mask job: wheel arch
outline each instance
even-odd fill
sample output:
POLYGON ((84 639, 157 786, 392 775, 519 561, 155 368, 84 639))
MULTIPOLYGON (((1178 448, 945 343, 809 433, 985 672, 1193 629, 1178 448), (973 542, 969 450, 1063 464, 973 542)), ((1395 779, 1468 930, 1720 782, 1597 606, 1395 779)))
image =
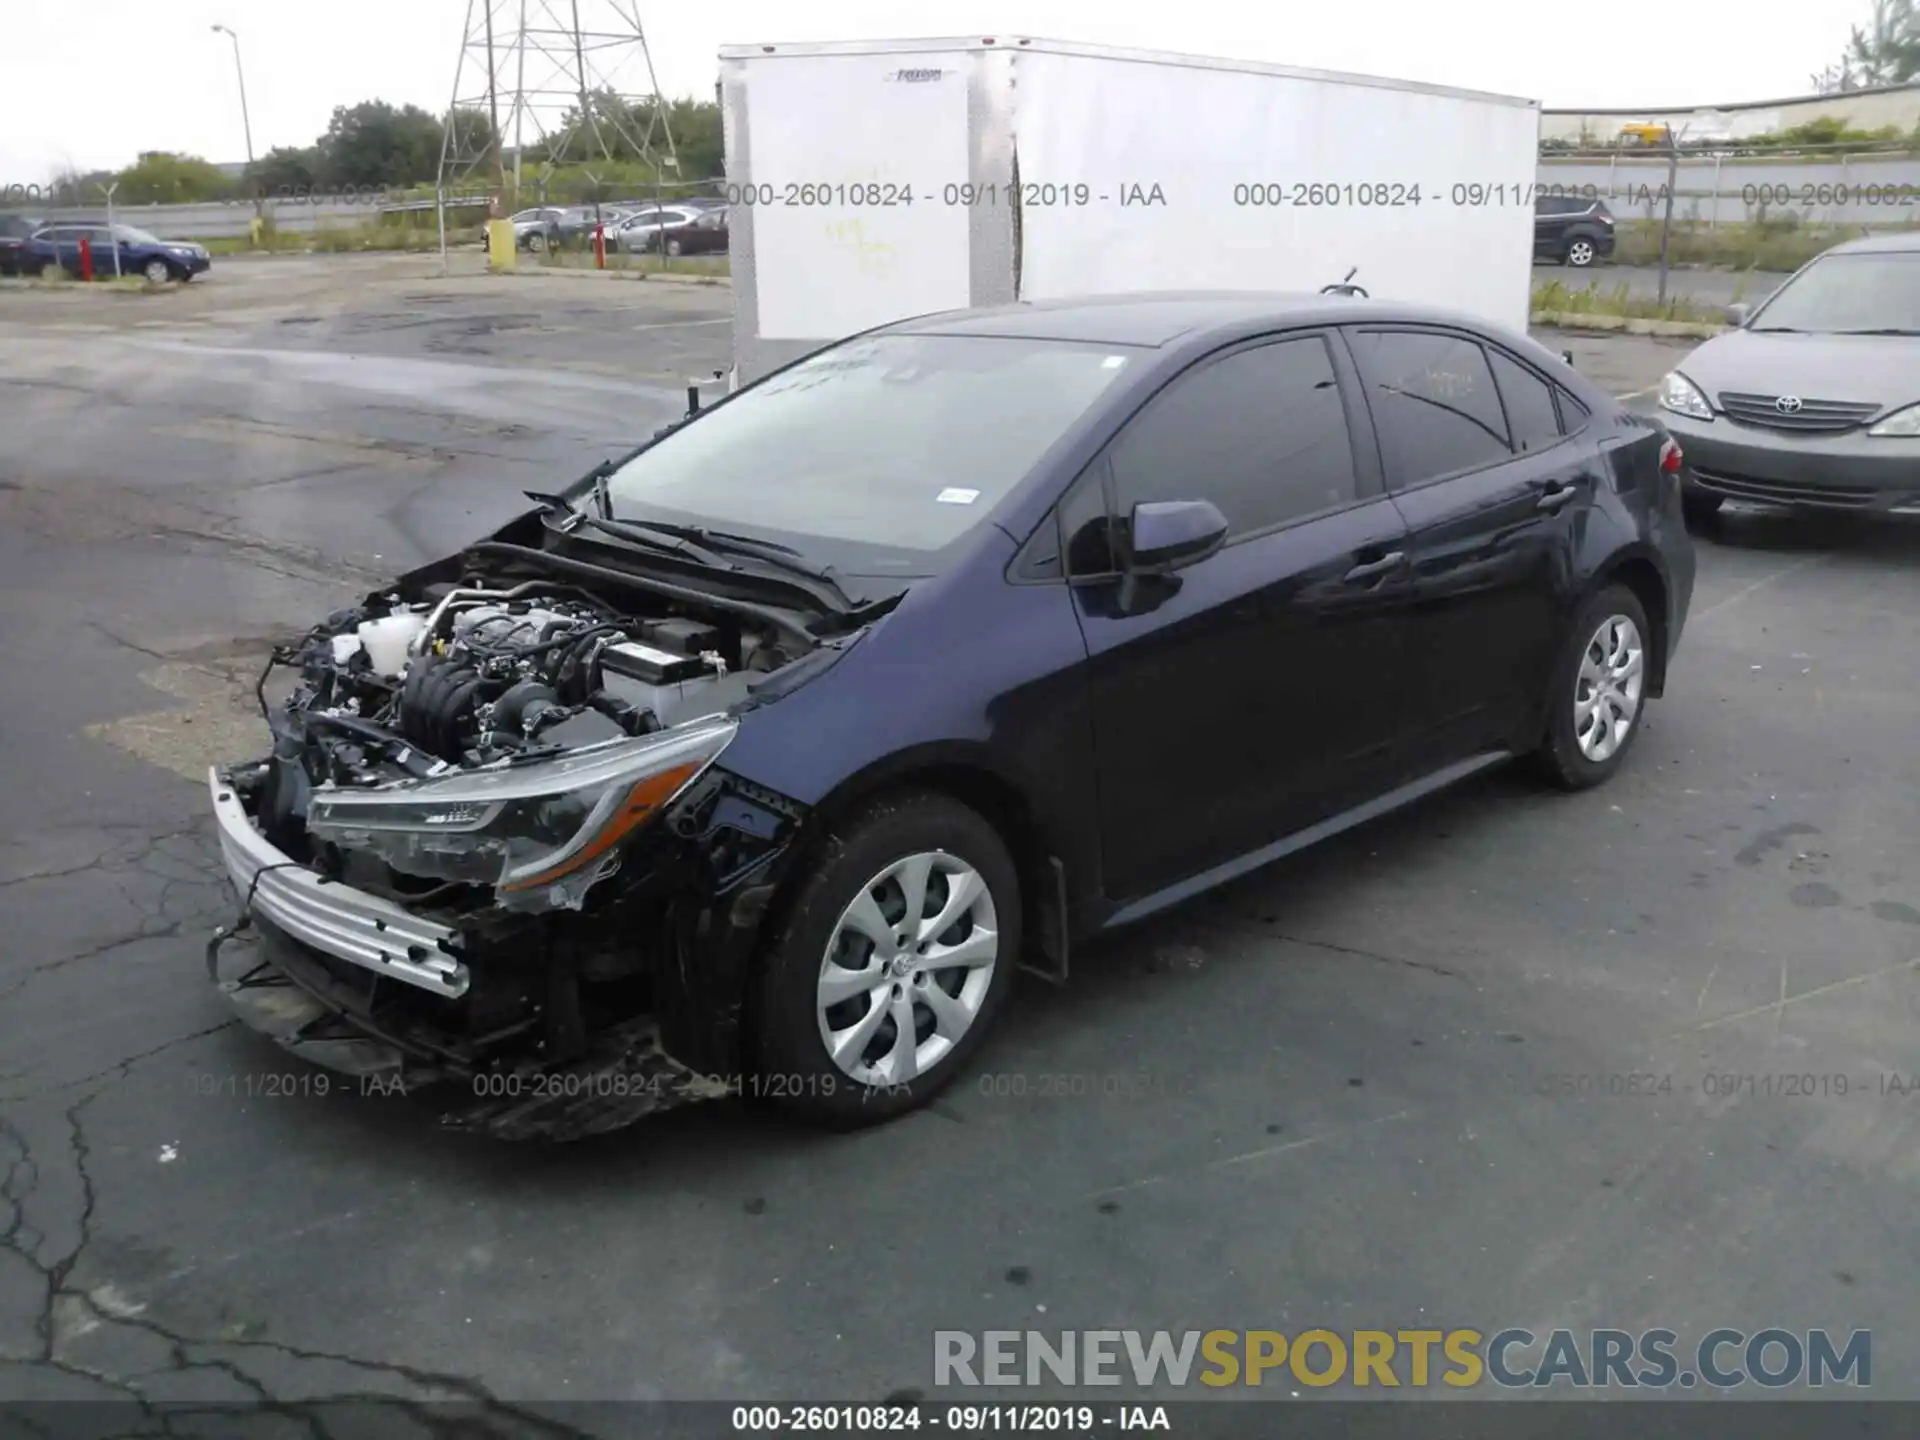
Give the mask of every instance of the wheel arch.
POLYGON ((1596 573, 1582 600, 1613 584, 1625 585, 1640 602, 1653 633, 1649 638, 1653 654, 1647 682, 1647 692, 1652 699, 1663 695, 1671 643, 1671 590, 1665 570, 1651 553, 1634 549, 1612 558, 1596 573))
POLYGON ((757 1045, 757 1020, 751 998, 766 949, 783 933, 791 908, 826 837, 866 807, 892 794, 936 792, 971 808, 995 830, 1009 851, 1019 884, 1024 947, 1037 948, 1060 968, 1068 941, 1062 837, 1049 826, 1034 803, 1031 790, 979 747, 968 745, 927 745, 896 753, 844 779, 810 808, 764 916, 755 953, 745 970, 747 1046, 757 1045))

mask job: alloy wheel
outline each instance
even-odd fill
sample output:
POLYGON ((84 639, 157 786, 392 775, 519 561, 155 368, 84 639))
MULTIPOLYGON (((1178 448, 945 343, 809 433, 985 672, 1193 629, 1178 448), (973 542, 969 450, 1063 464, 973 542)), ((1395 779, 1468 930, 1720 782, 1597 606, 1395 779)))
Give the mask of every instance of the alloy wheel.
POLYGON ((900 857, 867 882, 844 908, 828 941, 817 987, 817 1015, 821 1038, 839 1071, 865 1086, 900 1085, 935 1068, 967 1034, 988 994, 999 955, 999 930, 991 892, 978 871, 957 856, 936 850, 900 857))
POLYGON ((1644 644, 1637 625, 1628 616, 1616 613, 1603 620, 1583 649, 1575 683, 1574 706, 1574 736, 1584 757, 1595 764, 1606 762, 1622 747, 1636 722, 1644 690, 1644 644))
POLYGON ((144 270, 145 277, 150 283, 157 284, 166 283, 171 277, 171 272, 164 261, 156 259, 147 264, 144 270))
POLYGON ((1575 267, 1589 266, 1594 258, 1594 249, 1590 241, 1578 240, 1569 245, 1567 261, 1575 267))

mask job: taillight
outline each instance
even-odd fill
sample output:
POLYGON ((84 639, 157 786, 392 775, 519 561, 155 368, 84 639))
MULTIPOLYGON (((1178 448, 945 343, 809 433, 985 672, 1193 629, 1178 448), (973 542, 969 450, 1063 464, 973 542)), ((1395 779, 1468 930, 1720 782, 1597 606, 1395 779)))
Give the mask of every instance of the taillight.
POLYGON ((1681 470, 1684 457, 1680 446, 1670 438, 1664 441, 1660 456, 1660 468, 1663 473, 1669 475, 1677 475, 1681 470))

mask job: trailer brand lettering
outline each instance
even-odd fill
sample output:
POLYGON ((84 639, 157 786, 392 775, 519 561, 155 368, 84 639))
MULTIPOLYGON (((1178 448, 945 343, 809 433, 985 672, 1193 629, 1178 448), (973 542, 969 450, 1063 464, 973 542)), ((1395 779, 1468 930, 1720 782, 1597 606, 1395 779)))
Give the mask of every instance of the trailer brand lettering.
POLYGON ((891 72, 885 77, 889 81, 904 83, 925 83, 937 81, 948 72, 939 68, 906 68, 891 72))

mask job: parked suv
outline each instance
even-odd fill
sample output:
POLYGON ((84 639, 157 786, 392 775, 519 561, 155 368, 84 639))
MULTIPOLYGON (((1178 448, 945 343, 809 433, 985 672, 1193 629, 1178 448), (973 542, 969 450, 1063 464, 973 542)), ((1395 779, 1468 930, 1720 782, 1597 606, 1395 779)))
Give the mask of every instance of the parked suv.
POLYGON ((1575 196, 1539 196, 1535 203, 1534 253, 1536 259, 1547 259, 1578 268, 1585 268, 1614 253, 1614 216, 1602 200, 1575 196))
POLYGON ((20 245, 16 262, 21 272, 35 276, 56 264, 77 277, 81 274, 80 242, 85 239, 90 247, 93 277, 142 276, 152 283, 185 282, 210 269, 210 252, 196 243, 165 240, 135 226, 91 222, 44 226, 20 245))

